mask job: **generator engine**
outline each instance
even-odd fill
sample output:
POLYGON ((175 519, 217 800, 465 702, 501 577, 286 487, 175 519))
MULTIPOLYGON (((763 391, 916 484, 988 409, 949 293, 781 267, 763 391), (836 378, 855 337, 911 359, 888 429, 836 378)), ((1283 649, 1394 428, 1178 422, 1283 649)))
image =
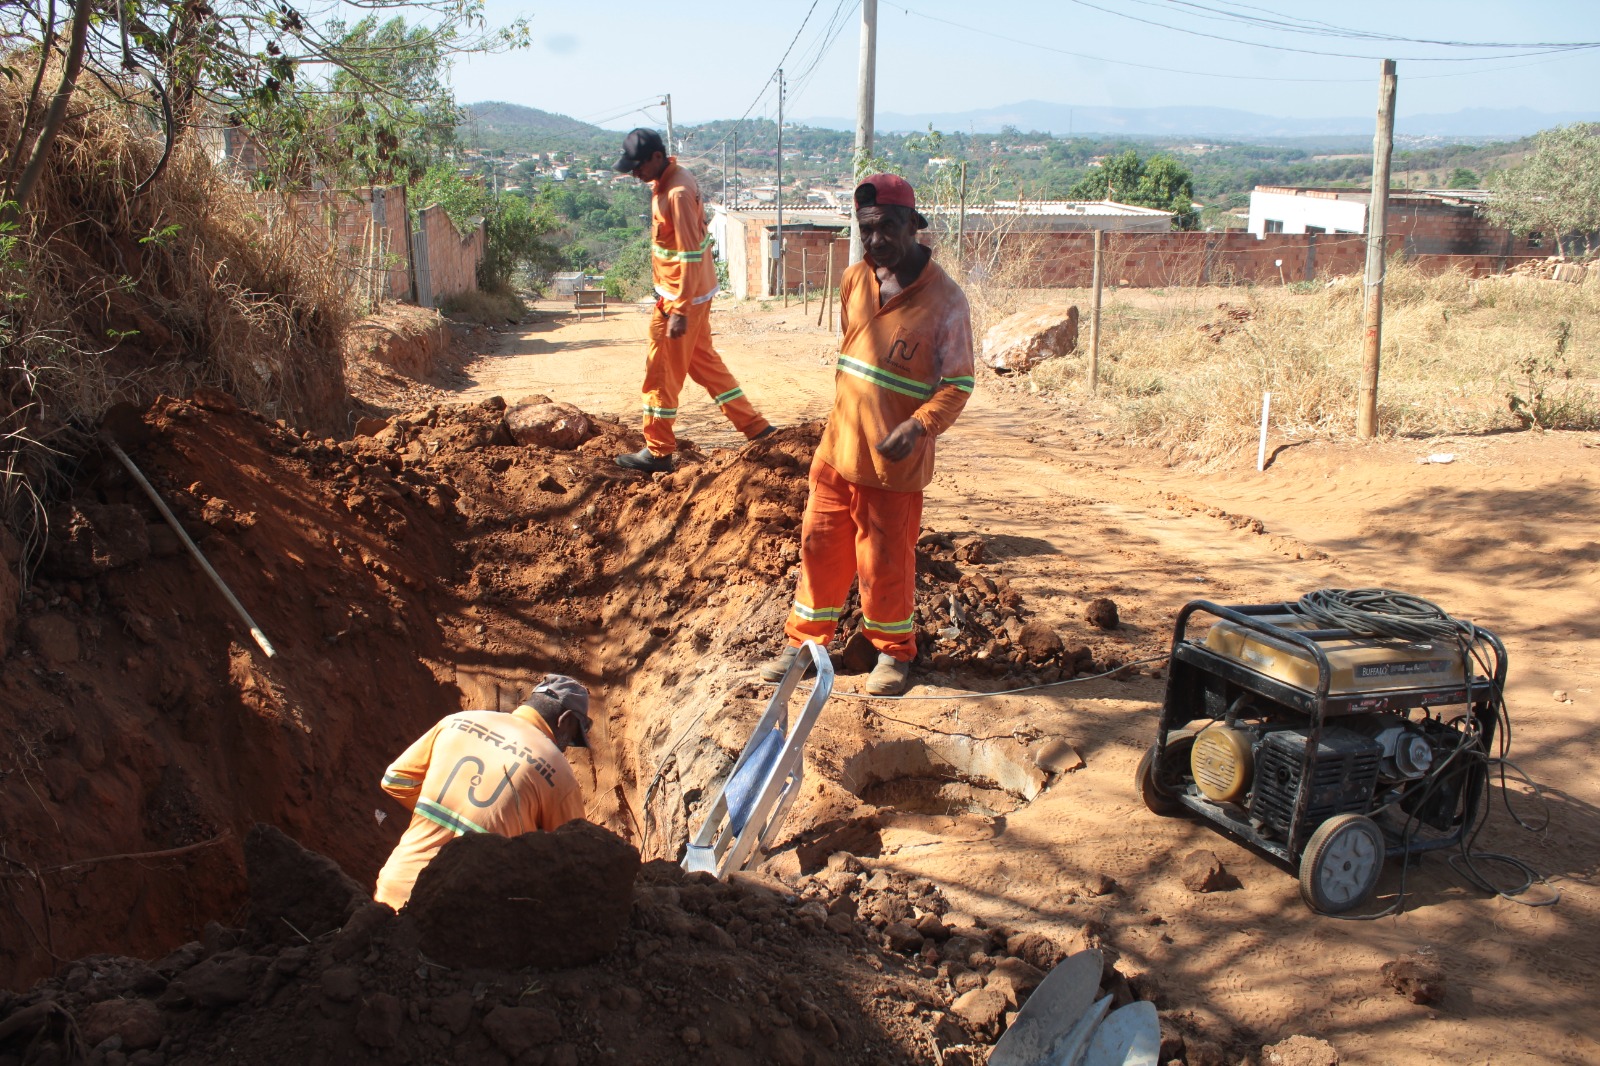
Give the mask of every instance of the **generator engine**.
MULTIPOLYGON (((1385 855, 1407 854, 1460 842, 1486 780, 1485 762, 1505 673, 1505 652, 1494 635, 1468 624, 1465 631, 1492 651, 1493 676, 1482 676, 1466 642, 1449 631, 1434 637, 1396 636, 1327 625, 1286 603, 1230 608, 1195 600, 1179 614, 1159 739, 1140 766, 1138 782, 1148 807, 1160 814, 1198 813, 1233 835, 1302 870, 1302 893, 1314 909, 1332 913, 1355 906, 1373 887, 1385 855), (1197 612, 1217 617, 1201 639, 1187 638, 1188 620, 1197 612)), ((1447 623, 1460 625, 1429 605, 1447 623)))

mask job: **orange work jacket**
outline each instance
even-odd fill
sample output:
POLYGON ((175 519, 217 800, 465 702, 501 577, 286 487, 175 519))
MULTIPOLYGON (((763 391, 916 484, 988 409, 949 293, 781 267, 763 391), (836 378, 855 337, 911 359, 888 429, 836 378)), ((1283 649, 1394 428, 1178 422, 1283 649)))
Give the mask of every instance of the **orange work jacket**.
POLYGON ((710 233, 705 220, 703 201, 695 178, 672 157, 663 173, 653 182, 651 256, 654 290, 661 299, 663 311, 685 315, 690 307, 708 302, 717 294, 718 284, 710 233))
POLYGON ((975 385, 970 309, 963 291, 931 257, 912 284, 880 307, 880 286, 869 256, 845 270, 840 286, 842 345, 837 364, 835 402, 814 460, 831 466, 852 483, 894 491, 921 492, 932 479, 936 437, 952 425, 963 409, 975 385), (875 448, 895 427, 913 417, 927 430, 910 456, 892 463, 875 448))
POLYGON ((384 773, 381 788, 412 811, 412 818, 378 878, 374 899, 398 909, 408 901, 417 876, 445 843, 464 833, 477 832, 514 836, 537 830, 550 831, 585 814, 577 781, 543 717, 530 707, 513 712, 467 711, 447 716, 409 747, 384 773))

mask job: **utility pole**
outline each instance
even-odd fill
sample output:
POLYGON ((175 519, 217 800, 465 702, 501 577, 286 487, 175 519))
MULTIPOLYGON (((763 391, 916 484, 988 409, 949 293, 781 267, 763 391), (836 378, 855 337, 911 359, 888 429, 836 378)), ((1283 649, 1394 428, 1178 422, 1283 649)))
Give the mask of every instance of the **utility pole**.
POLYGON ((728 147, 725 140, 722 149, 722 165, 723 195, 722 200, 725 212, 728 207, 728 147))
POLYGON ((731 134, 732 150, 732 164, 734 169, 733 180, 734 190, 732 194, 736 199, 738 195, 737 154, 737 132, 736 130, 731 134))
POLYGON ((1364 339, 1363 359, 1358 392, 1356 436, 1363 439, 1375 438, 1377 430, 1377 390, 1380 363, 1386 244, 1386 221, 1397 82, 1395 60, 1383 60, 1382 64, 1369 210, 1365 272, 1364 339))
MULTIPOLYGON (((873 149, 875 112, 875 64, 877 21, 877 0, 862 0, 861 11, 860 54, 858 77, 857 123, 852 168, 852 189, 862 176, 854 172, 856 163, 870 155, 873 149)), ((849 260, 851 264, 859 262, 863 255, 862 242, 852 203, 850 249, 849 260)))
POLYGON ((783 240, 783 128, 784 80, 782 67, 777 70, 778 92, 777 153, 776 211, 777 215, 775 244, 772 253, 776 268, 777 284, 780 293, 787 297, 786 279, 784 275, 783 240))
POLYGON ((671 98, 670 93, 663 96, 662 103, 666 110, 666 139, 667 155, 671 157, 674 153, 673 140, 673 128, 671 98))

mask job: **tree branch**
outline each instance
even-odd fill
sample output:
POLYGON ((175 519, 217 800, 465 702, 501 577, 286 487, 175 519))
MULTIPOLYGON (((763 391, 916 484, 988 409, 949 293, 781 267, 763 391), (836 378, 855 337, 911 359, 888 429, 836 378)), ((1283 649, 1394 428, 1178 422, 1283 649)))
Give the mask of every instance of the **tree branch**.
POLYGON ((48 153, 65 121, 69 104, 76 87, 76 81, 81 68, 86 43, 92 0, 74 0, 71 35, 62 75, 33 146, 31 156, 4 209, 5 216, 9 221, 18 218, 41 176, 48 153))

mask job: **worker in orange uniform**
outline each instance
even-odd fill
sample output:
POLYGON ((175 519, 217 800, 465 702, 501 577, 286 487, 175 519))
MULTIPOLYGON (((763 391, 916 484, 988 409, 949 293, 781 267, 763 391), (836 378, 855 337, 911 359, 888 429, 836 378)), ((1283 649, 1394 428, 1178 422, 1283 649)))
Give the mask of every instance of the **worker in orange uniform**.
POLYGON ((639 127, 626 136, 616 170, 653 185, 651 251, 652 274, 657 301, 649 326, 649 343, 643 392, 645 449, 616 457, 618 466, 654 473, 671 470, 677 444, 673 428, 685 375, 703 387, 741 434, 750 439, 772 432, 769 422, 753 407, 711 343, 710 302, 719 289, 701 195, 693 175, 668 155, 659 134, 639 127))
POLYGON ((537 830, 550 831, 585 814, 577 782, 563 751, 571 745, 588 746, 588 692, 581 683, 563 675, 548 675, 511 714, 476 709, 447 716, 409 747, 384 773, 381 788, 413 812, 411 820, 378 877, 374 899, 399 910, 409 899, 418 875, 448 841, 466 833, 494 833, 510 837, 537 830))
POLYGON ((916 210, 914 189, 899 176, 880 174, 861 182, 853 195, 865 258, 844 272, 840 292, 842 339, 836 374, 836 400, 810 470, 810 491, 802 525, 799 588, 785 628, 790 647, 760 670, 764 680, 780 680, 806 639, 827 643, 841 618, 852 580, 859 574, 863 632, 880 652, 865 688, 873 695, 898 695, 908 687, 910 663, 915 656, 915 547, 920 531, 923 491, 933 476, 936 438, 955 422, 975 387, 970 310, 965 295, 916 238, 927 222, 916 210))

